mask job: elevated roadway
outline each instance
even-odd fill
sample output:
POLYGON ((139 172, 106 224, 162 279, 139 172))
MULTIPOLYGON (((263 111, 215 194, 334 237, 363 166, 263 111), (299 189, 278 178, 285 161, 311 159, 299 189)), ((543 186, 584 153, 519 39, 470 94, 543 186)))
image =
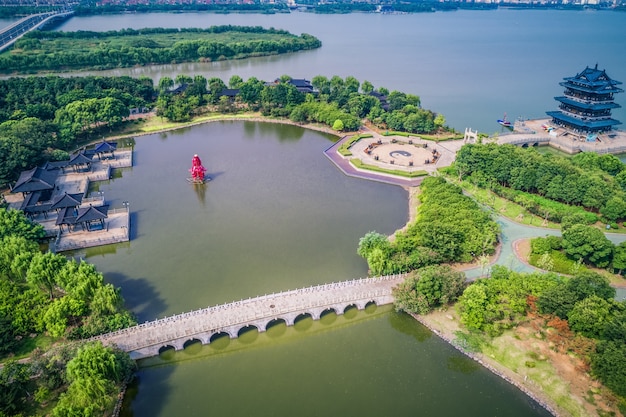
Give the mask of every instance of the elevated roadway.
POLYGON ((30 15, 0 30, 0 53, 11 46, 26 33, 39 29, 52 21, 66 18, 74 14, 73 10, 65 10, 61 11, 49 12, 31 15, 30 15))

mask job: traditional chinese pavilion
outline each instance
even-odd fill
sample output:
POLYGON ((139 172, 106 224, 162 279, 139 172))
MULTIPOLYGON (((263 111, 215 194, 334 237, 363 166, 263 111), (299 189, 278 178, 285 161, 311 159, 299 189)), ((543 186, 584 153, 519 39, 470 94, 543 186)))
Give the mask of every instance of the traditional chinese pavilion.
POLYGON ((594 135, 600 133, 611 131, 615 125, 621 124, 621 122, 612 118, 611 110, 622 106, 614 102, 614 94, 624 91, 618 87, 622 82, 611 79, 604 70, 598 70, 596 63, 595 68, 586 68, 574 77, 567 77, 559 84, 564 87, 564 96, 554 97, 559 103, 559 110, 547 112, 552 118, 553 123, 580 134, 594 135))

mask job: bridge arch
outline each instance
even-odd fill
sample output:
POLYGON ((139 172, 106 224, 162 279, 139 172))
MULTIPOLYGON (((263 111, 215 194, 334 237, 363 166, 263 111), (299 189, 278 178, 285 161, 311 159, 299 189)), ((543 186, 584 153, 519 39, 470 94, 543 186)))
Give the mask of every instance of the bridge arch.
POLYGON ((393 302, 392 289, 406 278, 406 274, 390 276, 360 279, 326 284, 257 297, 205 308, 160 319, 92 338, 108 346, 115 345, 129 353, 134 360, 157 355, 167 349, 182 350, 196 340, 219 349, 228 345, 231 339, 242 338, 241 343, 252 343, 259 335, 278 323, 285 323, 287 327, 303 322, 295 328, 300 332, 311 326, 313 321, 335 312, 323 322, 329 324, 337 317, 348 312, 352 315, 352 306, 369 314, 377 310, 377 306, 393 302))
POLYGON ((193 338, 186 340, 183 344, 183 349, 187 349, 190 346, 197 343, 204 344, 202 340, 198 338, 193 338))
POLYGON ((171 352, 172 353, 176 351, 176 349, 173 345, 169 344, 167 345, 161 346, 158 350, 158 355, 162 355, 167 354, 171 352))
POLYGON ((260 330, 256 325, 250 324, 249 324, 242 326, 237 332, 237 337, 239 338, 244 334, 250 332, 252 332, 256 330, 257 333, 261 331, 260 330))
POLYGON ((265 327, 265 331, 267 331, 272 327, 282 325, 280 324, 288 325, 287 320, 283 318, 274 318, 267 323, 265 327))

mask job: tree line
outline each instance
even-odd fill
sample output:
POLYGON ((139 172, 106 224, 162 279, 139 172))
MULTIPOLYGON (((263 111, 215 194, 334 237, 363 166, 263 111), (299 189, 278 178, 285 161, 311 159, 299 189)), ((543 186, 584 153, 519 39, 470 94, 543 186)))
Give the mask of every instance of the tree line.
POLYGON ((222 113, 245 111, 259 111, 266 116, 287 118, 298 123, 322 123, 340 130, 356 131, 361 125, 364 118, 380 127, 413 133, 432 133, 442 130, 446 131, 444 116, 421 107, 421 102, 418 96, 397 91, 390 91, 383 87, 377 89, 368 81, 361 82, 351 75, 344 79, 338 76, 328 77, 320 75, 313 77, 311 84, 314 90, 302 91, 291 83, 292 77, 284 75, 272 82, 264 82, 253 76, 245 81, 237 75, 232 76, 227 83, 216 77, 207 80, 200 76, 193 77, 179 74, 174 80, 169 77, 163 77, 158 84, 157 114, 170 120, 178 122, 190 120, 194 115, 204 112, 208 106, 222 113), (172 92, 175 86, 185 86, 179 91, 172 92), (225 89, 230 89, 233 95, 224 95, 225 89))
MULTIPOLYGON (((626 170, 624 165, 616 156, 608 154, 600 155, 590 152, 580 153, 571 158, 566 158, 540 154, 535 151, 510 145, 484 144, 469 144, 462 147, 457 154, 454 168, 460 178, 468 178, 477 185, 488 188, 505 197, 514 199, 520 194, 510 193, 507 189, 525 192, 569 205, 582 207, 589 212, 602 215, 607 222, 615 222, 626 217, 626 170)), ((573 214, 569 211, 560 211, 558 206, 542 204, 530 197, 520 197, 517 201, 539 215, 544 216, 559 223, 564 215, 573 214)), ((588 216, 588 222, 595 222, 596 216, 588 216)))
POLYGON ((60 68, 107 68, 204 60, 211 61, 286 53, 317 48, 321 46, 320 40, 308 34, 297 36, 283 30, 226 25, 202 29, 193 28, 175 29, 152 28, 136 30, 126 29, 121 31, 93 32, 89 31, 61 32, 33 31, 26 34, 16 42, 12 50, 0 55, 0 71, 58 70, 60 68), (193 34, 193 39, 189 38, 188 34, 193 34))

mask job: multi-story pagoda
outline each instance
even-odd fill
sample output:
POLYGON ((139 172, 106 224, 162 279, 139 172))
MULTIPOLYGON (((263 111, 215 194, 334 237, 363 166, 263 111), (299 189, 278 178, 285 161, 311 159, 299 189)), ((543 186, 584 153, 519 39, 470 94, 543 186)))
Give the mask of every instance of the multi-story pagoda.
POLYGON ((597 63, 595 68, 586 68, 580 73, 573 77, 567 77, 559 84, 565 88, 564 96, 554 97, 560 103, 558 111, 551 111, 546 113, 552 117, 552 122, 576 133, 591 135, 611 131, 612 127, 622 123, 611 117, 611 110, 622 106, 614 102, 614 94, 624 91, 618 87, 622 82, 611 79, 604 70, 597 70, 597 63))

